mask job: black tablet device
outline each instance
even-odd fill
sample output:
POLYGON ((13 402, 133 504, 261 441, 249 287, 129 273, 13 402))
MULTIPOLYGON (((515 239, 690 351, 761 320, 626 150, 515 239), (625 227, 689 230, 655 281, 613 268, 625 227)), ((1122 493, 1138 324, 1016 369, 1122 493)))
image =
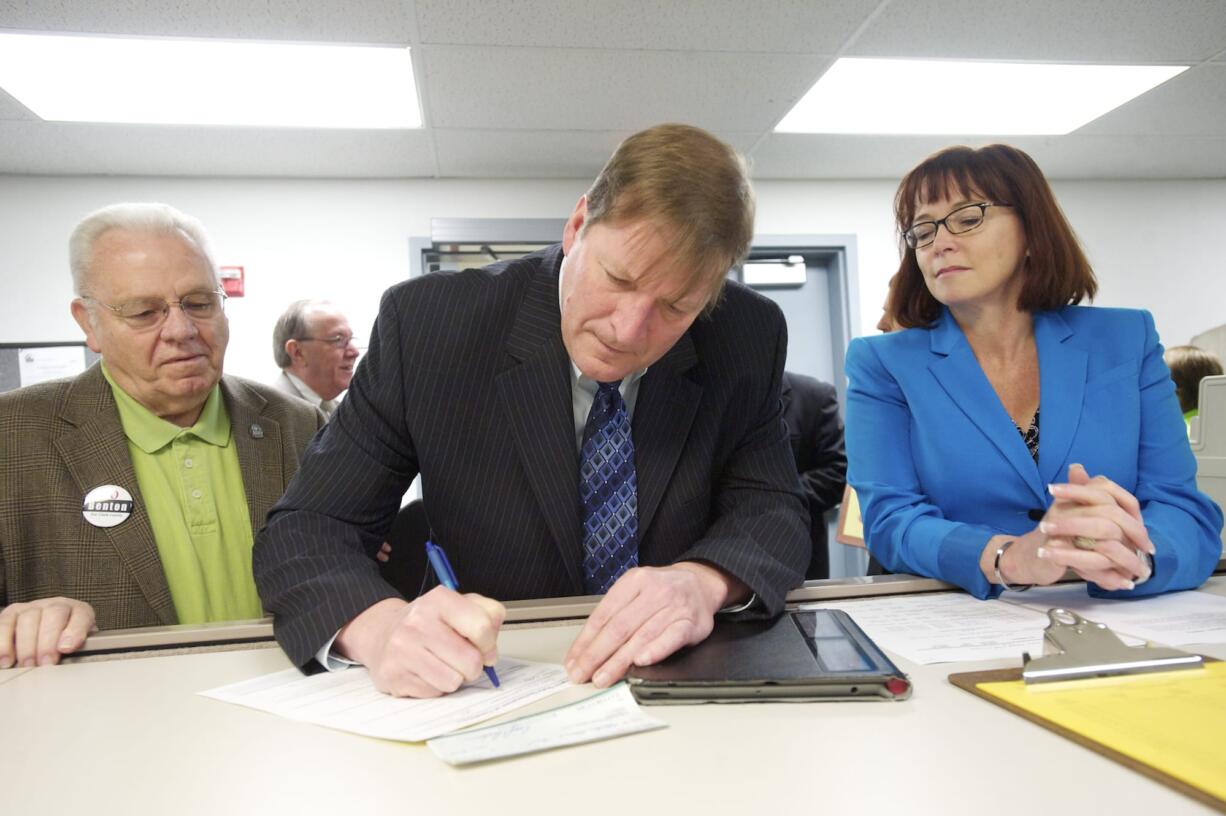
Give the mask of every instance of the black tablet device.
POLYGON ((903 700, 911 695, 911 682, 842 610, 823 609, 789 612, 772 621, 717 621, 711 636, 698 645, 681 650, 660 663, 630 670, 626 681, 640 704, 665 704, 719 702, 847 700, 903 700))

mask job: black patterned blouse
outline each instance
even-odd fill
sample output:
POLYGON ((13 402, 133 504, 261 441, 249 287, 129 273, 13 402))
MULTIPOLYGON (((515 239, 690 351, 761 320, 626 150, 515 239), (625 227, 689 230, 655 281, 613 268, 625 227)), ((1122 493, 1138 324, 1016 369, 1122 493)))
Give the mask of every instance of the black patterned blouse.
POLYGON ((1038 409, 1034 414, 1027 430, 1023 431, 1019 426, 1015 426, 1022 437, 1036 465, 1038 464, 1039 454, 1039 432, 1040 414, 1038 409))

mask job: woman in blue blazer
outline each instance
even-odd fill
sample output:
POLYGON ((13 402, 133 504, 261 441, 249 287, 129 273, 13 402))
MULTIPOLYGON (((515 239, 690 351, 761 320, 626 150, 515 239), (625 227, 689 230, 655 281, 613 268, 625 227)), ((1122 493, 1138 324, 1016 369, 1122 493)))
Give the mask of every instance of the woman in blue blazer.
POLYGON ((1221 554, 1222 510, 1195 487, 1196 465, 1152 318, 1146 311, 1076 306, 1097 291, 1093 273, 1037 164, 1016 148, 996 144, 982 149, 950 148, 928 158, 903 179, 895 200, 895 215, 904 240, 903 257, 888 309, 903 331, 851 341, 845 362, 849 385, 846 426, 850 481, 859 495, 869 550, 887 569, 945 579, 981 598, 1058 580, 1068 567, 1089 582, 1091 595, 1138 596, 1196 587, 1209 577, 1221 554))

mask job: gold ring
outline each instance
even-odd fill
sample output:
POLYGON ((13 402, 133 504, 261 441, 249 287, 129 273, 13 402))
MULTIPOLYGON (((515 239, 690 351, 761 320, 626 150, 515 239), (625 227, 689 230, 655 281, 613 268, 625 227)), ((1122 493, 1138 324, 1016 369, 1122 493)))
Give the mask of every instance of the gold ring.
POLYGON ((1095 550, 1097 545, 1097 540, 1091 537, 1085 536, 1076 536, 1073 540, 1074 547, 1084 550, 1095 550))

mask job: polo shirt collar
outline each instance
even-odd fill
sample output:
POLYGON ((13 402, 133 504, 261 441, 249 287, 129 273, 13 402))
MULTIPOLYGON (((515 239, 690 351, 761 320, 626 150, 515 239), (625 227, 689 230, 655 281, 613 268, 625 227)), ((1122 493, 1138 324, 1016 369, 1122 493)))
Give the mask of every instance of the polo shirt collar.
POLYGON ((125 436, 145 453, 152 454, 163 448, 181 435, 192 435, 204 442, 223 448, 230 442, 231 427, 218 384, 213 387, 195 424, 188 428, 183 428, 153 414, 114 382, 104 362, 101 369, 112 390, 125 436))

